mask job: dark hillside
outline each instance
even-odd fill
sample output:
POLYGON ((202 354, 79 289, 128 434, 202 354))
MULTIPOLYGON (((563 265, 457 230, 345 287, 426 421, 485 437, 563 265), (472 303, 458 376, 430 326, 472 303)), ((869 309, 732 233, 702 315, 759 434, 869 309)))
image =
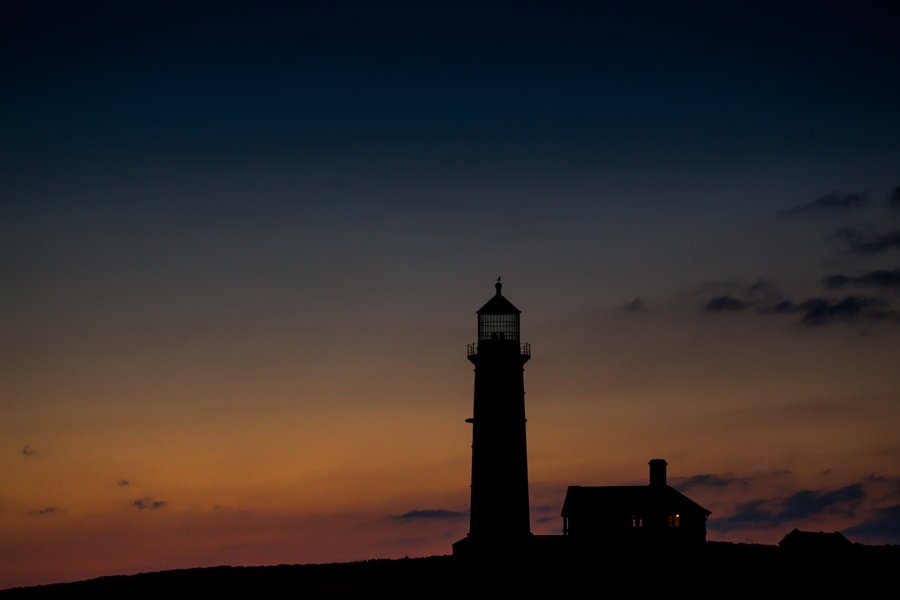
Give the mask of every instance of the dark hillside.
POLYGON ((671 594, 689 598, 877 597, 895 589, 894 580, 900 566, 900 547, 854 546, 843 552, 816 554, 791 552, 774 546, 733 544, 712 542, 697 551, 669 554, 658 552, 617 552, 573 560, 498 559, 490 561, 465 561, 450 556, 314 565, 200 568, 125 576, 104 577, 88 581, 7 590, 0 593, 3 598, 250 598, 443 598, 502 597, 553 598, 565 594, 588 594, 610 598, 659 598, 671 594))

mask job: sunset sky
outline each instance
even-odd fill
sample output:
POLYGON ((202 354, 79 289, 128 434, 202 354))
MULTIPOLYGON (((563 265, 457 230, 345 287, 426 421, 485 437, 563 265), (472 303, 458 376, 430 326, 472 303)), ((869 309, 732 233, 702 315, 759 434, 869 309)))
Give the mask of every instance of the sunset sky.
POLYGON ((670 483, 711 511, 708 539, 772 544, 793 528, 842 532, 854 542, 900 544, 900 39, 888 2, 454 2, 16 2, 0 8, 0 588, 175 568, 324 562, 445 554, 468 530, 473 372, 465 347, 476 338, 476 314, 502 275, 505 295, 522 311, 522 338, 533 345, 525 376, 532 532, 561 533, 560 511, 567 485, 645 485, 650 458, 666 458, 670 483))

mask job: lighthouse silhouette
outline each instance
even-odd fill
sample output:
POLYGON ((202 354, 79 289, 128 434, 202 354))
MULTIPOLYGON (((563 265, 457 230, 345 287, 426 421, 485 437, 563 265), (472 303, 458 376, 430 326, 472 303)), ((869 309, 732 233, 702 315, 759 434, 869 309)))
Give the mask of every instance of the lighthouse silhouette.
POLYGON ((502 286, 498 277, 495 295, 477 311, 478 323, 478 341, 468 345, 467 356, 475 368, 474 403, 473 417, 465 420, 473 425, 470 527, 467 537, 453 545, 455 554, 507 551, 523 546, 531 538, 530 523, 524 392, 524 365, 530 358, 530 344, 520 342, 520 311, 501 294, 502 286))

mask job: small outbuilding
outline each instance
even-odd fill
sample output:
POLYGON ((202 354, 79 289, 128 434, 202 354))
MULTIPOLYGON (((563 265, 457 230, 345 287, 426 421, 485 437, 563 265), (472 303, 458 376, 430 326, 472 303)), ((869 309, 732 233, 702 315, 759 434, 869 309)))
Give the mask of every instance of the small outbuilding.
POLYGON ((832 533, 820 532, 801 531, 795 528, 785 536, 778 544, 781 548, 823 551, 840 550, 852 547, 853 545, 847 538, 837 531, 832 533))

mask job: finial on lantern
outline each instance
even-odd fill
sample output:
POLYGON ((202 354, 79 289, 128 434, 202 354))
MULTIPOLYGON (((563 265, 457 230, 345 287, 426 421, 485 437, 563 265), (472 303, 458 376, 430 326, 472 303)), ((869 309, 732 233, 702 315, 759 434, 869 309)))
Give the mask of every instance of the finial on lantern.
POLYGON ((497 282, 495 285, 496 291, 496 295, 501 295, 501 292, 502 284, 500 283, 501 277, 499 276, 498 275, 497 282))

